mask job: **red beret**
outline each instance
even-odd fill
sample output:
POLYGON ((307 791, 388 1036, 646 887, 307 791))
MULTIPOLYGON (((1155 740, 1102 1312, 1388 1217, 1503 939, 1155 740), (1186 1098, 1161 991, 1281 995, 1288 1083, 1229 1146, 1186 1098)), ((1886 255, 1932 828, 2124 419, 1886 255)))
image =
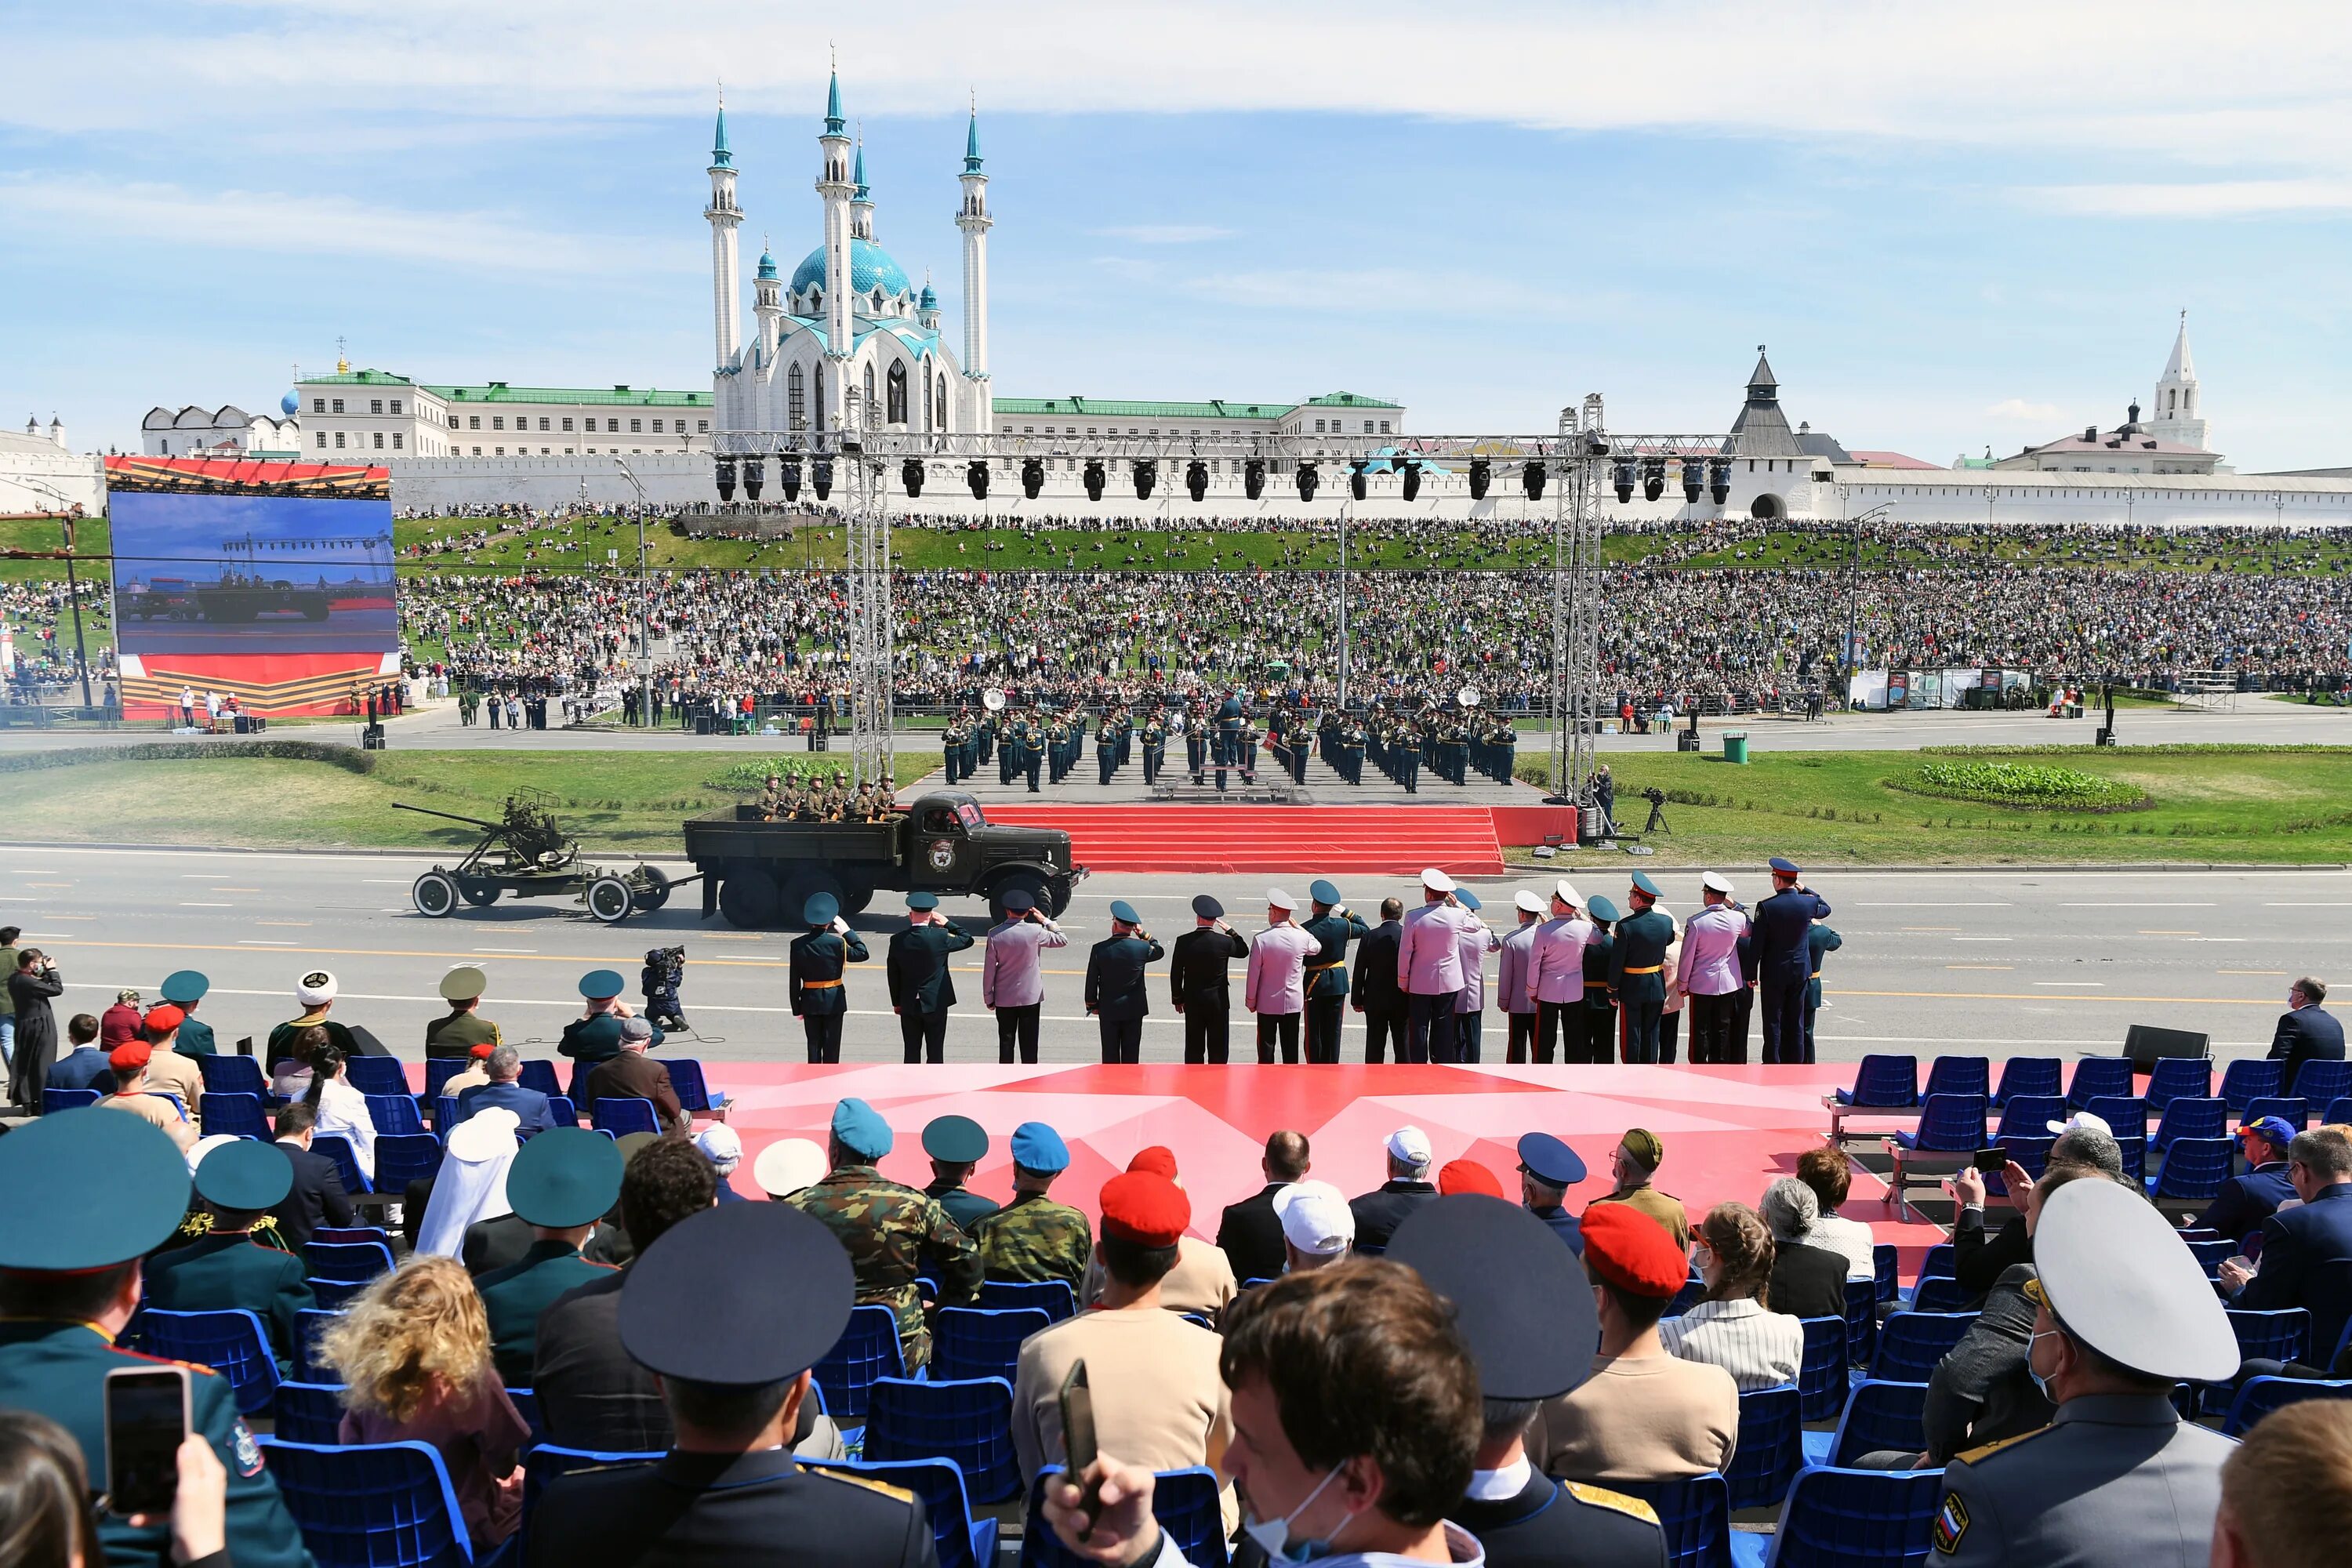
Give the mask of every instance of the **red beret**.
POLYGON ((1141 1150, 1131 1159, 1127 1170, 1130 1173, 1145 1173, 1174 1179, 1180 1174, 1173 1152, 1165 1146, 1155 1145, 1141 1150))
POLYGON ((1191 1221, 1191 1205, 1187 1195, 1166 1176, 1146 1172, 1129 1172, 1113 1177, 1101 1190, 1100 1202, 1104 1232, 1148 1247, 1174 1247, 1191 1221))
POLYGON ((152 1058, 152 1047, 144 1041, 134 1040, 126 1042, 115 1047, 109 1055, 110 1067, 118 1071, 130 1071, 146 1068, 152 1058))
POLYGON ((1476 1194, 1500 1198, 1505 1196, 1499 1180, 1488 1167, 1469 1159, 1459 1159, 1449 1163, 1440 1169, 1437 1184, 1441 1194, 1476 1194))
POLYGON ((1651 1216, 1623 1203, 1601 1202, 1589 1205, 1581 1218, 1585 1263, 1591 1274, 1637 1297, 1670 1300, 1690 1278, 1687 1260, 1665 1227, 1651 1216))
POLYGON ((495 1047, 488 1042, 480 1042, 469 1047, 469 1058, 478 1060, 486 1060, 493 1054, 495 1047))
POLYGON ((185 1016, 184 1010, 177 1005, 163 1004, 150 1009, 144 1016, 144 1027, 152 1035, 159 1037, 171 1033, 184 1023, 185 1016))

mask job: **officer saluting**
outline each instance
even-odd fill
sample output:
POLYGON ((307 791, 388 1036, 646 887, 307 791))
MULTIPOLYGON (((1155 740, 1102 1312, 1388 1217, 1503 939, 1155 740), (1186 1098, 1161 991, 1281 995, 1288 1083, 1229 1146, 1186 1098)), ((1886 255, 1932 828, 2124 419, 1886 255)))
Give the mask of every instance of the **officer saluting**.
POLYGON ((1812 966, 1808 937, 1813 923, 1832 914, 1831 905, 1801 884, 1800 868, 1787 858, 1776 857, 1769 861, 1775 892, 1759 902, 1754 911, 1752 939, 1760 984, 1763 1018, 1763 1061, 1769 1063, 1810 1063, 1813 1058, 1807 1000, 1812 966))
POLYGON ((957 999, 947 954, 973 945, 973 938, 939 914, 937 895, 918 889, 906 895, 910 924, 893 935, 886 958, 887 979, 893 1010, 899 1016, 906 1064, 918 1063, 927 1053, 929 1063, 942 1063, 949 1012, 957 999))
POLYGON ((2026 1289, 2038 1300, 2027 1369, 2059 1407, 2050 1426, 1959 1454, 1946 1469, 1946 1490, 1931 1532, 1937 1562, 1952 1565, 2059 1563, 2124 1568, 2200 1568, 2207 1561, 2220 1500, 2220 1466, 2236 1445, 2217 1433, 2181 1420, 2168 1397, 2176 1381, 2222 1382, 2238 1372, 2241 1352, 2227 1317, 2197 1261, 2140 1194, 2107 1182, 2078 1180, 2053 1194, 2041 1207, 2032 1240, 2038 1280, 2026 1289))
POLYGON ((1203 893, 1191 900, 1197 925, 1174 942, 1171 975, 1173 1006, 1185 1019, 1184 1060, 1189 1064, 1226 1064, 1229 1059, 1230 1004, 1228 960, 1248 957, 1249 942, 1225 922, 1223 907, 1214 897, 1203 893))
POLYGON ((658 1378, 677 1434, 677 1446, 656 1463, 578 1471, 554 1480, 531 1522, 528 1563, 554 1565, 591 1562, 729 1565, 822 1562, 837 1568, 920 1568, 936 1563, 935 1538, 913 1493, 872 1480, 801 1468, 790 1447, 802 1406, 814 1396, 808 1370, 841 1338, 853 1303, 852 1268, 840 1245, 822 1225, 785 1205, 730 1204, 697 1215, 669 1228, 628 1269, 616 1316, 621 1347, 658 1378))
POLYGON ((1663 967, 1675 931, 1673 919, 1654 908, 1661 892, 1646 873, 1635 872, 1632 877, 1628 899, 1633 912, 1618 921, 1611 956, 1610 983, 1619 1006, 1625 1033, 1622 1059, 1630 1063, 1655 1064, 1659 1058, 1659 1028, 1664 1000, 1663 967))
POLYGON ((1144 931, 1139 913, 1125 900, 1115 900, 1109 908, 1113 934, 1091 947, 1084 986, 1085 1007, 1098 1022, 1102 1062, 1136 1064, 1139 1059, 1142 1020, 1149 1012, 1145 967, 1164 956, 1163 947, 1144 931))
POLYGON ((1418 1271, 1431 1289, 1454 1304, 1455 1323, 1476 1364, 1486 1418, 1468 1493, 1445 1516, 1478 1538, 1487 1568, 1549 1568, 1567 1563, 1584 1568, 1664 1568, 1665 1539, 1655 1513, 1646 1502, 1597 1486, 1553 1480, 1531 1462, 1523 1441, 1534 1404, 1573 1390, 1590 1375, 1594 1357, 1581 1348, 1595 1342, 1599 1331, 1591 1288, 1574 1253, 1549 1243, 1542 1220, 1497 1198, 1465 1193, 1426 1203, 1396 1228, 1386 1256, 1418 1271))
POLYGON ((1339 1061, 1341 1030, 1349 989, 1347 963, 1349 942, 1371 935, 1370 928, 1343 904, 1339 889, 1330 880, 1318 879, 1310 884, 1311 917, 1300 929, 1321 945, 1314 960, 1306 965, 1306 1060, 1311 1064, 1336 1064, 1339 1061))
MULTIPOLYGON (((17 1217, 0 1230, 0 1405, 36 1412, 58 1422, 79 1444, 94 1488, 106 1484, 103 1382, 108 1372, 183 1365, 190 1380, 190 1432, 205 1442, 227 1471, 225 1542, 239 1568, 307 1568, 310 1557, 236 1405, 228 1382, 205 1367, 168 1363, 116 1348, 114 1342, 140 1304, 142 1257, 170 1237, 186 1213, 191 1184, 184 1158, 163 1131, 136 1117, 68 1114, 38 1119, 0 1140, 0 1190, 10 1194, 17 1217)), ((106 1509, 97 1514, 100 1541, 108 1564, 158 1568, 173 1562, 171 1525, 160 1516, 138 1523, 106 1509)))
POLYGON ((803 920, 809 930, 788 946, 790 1011, 803 1019, 810 1063, 838 1063, 846 1000, 843 978, 846 963, 867 961, 868 952, 861 938, 840 917, 836 897, 822 891, 810 895, 803 904, 803 920))

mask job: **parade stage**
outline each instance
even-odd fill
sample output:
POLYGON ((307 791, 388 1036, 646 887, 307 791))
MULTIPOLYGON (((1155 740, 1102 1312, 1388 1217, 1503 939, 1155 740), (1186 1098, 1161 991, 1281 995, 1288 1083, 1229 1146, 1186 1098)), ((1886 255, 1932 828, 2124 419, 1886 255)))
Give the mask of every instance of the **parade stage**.
MULTIPOLYGON (((1792 1173, 1798 1154, 1822 1142, 1828 1121, 1822 1097, 1852 1082, 1851 1066, 1647 1067, 1631 1066, 901 1066, 710 1063, 706 1070, 730 1099, 730 1121, 748 1152, 732 1180, 741 1193, 759 1195, 751 1173, 757 1151, 777 1138, 798 1135, 824 1144, 834 1103, 845 1095, 865 1098, 889 1120, 897 1147, 880 1164, 885 1174, 919 1187, 930 1180, 919 1132, 931 1118, 954 1113, 976 1119, 992 1135, 991 1150, 970 1185, 1000 1203, 1011 1197, 1010 1134, 1024 1121, 1045 1121, 1062 1133, 1074 1157, 1053 1196, 1096 1215, 1097 1192, 1140 1148, 1161 1143, 1173 1150, 1193 1205, 1193 1231, 1213 1238, 1222 1207, 1258 1191, 1264 1139, 1285 1127, 1307 1133, 1312 1143, 1312 1175, 1355 1195, 1385 1180, 1383 1140, 1408 1122, 1428 1133, 1438 1164, 1465 1157, 1486 1164, 1510 1195, 1518 1192, 1515 1142, 1526 1131, 1548 1131, 1570 1142, 1591 1173, 1568 1197, 1575 1211, 1611 1188, 1611 1154, 1624 1131, 1639 1125, 1660 1135, 1667 1153, 1656 1184, 1682 1199, 1695 1219, 1717 1201, 1756 1203, 1771 1179, 1792 1173)), ((1906 1276, 1943 1232, 1927 1223, 1897 1223, 1880 1180, 1857 1167, 1846 1211, 1902 1248, 1906 1276)), ((1235 1050, 1253 1051, 1237 1019, 1235 1050)))

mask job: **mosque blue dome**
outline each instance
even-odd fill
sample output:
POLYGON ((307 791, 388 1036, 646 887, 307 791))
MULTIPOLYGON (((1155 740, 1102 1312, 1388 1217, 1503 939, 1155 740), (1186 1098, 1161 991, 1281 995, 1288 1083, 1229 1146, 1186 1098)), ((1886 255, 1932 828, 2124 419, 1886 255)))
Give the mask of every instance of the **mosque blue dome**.
MULTIPOLYGON (((851 239, 851 284, 853 295, 869 295, 878 286, 886 295, 894 298, 913 294, 908 277, 898 262, 878 246, 865 239, 851 239)), ((824 286, 825 279, 825 255, 822 244, 803 259, 790 279, 789 289, 795 294, 824 286)))
POLYGON ((299 411, 300 402, 299 393, 290 390, 281 397, 280 405, 282 415, 291 417, 299 411))
POLYGON ((763 249, 757 265, 756 278, 762 280, 772 279, 778 276, 777 266, 772 254, 763 249))

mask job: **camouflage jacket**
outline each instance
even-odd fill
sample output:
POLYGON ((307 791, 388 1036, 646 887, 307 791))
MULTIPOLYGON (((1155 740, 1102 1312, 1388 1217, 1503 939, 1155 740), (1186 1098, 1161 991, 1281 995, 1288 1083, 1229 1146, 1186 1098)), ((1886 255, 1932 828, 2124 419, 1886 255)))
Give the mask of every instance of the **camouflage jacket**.
POLYGON ((870 1165, 845 1165, 786 1200, 833 1229, 852 1259, 857 1303, 889 1306, 897 1319, 908 1372, 928 1364, 930 1342, 915 1283, 918 1274, 929 1273, 940 1282, 941 1305, 969 1301, 982 1278, 975 1245, 933 1197, 884 1178, 870 1165))
POLYGON ((985 1278, 991 1280, 1021 1281, 1065 1280, 1075 1289, 1080 1285, 1091 1257, 1091 1229, 1082 1212, 1054 1201, 1043 1194, 1017 1194, 1008 1206, 974 1223, 973 1232, 985 1278))

